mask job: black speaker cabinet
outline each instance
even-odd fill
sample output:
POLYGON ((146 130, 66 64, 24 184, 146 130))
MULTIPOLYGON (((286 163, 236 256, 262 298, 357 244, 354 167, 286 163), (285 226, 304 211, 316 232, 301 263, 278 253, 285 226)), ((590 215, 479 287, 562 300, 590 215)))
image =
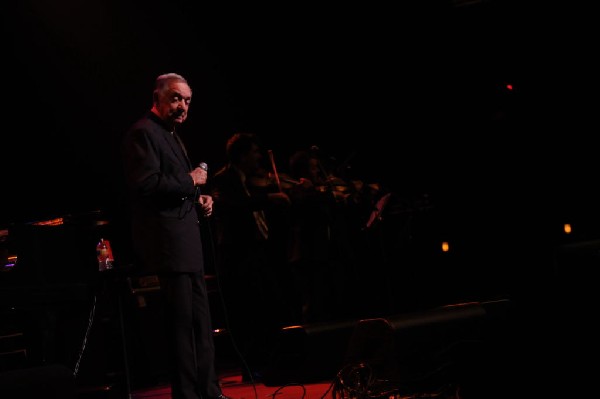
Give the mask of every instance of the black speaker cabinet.
POLYGON ((501 333, 506 330, 508 299, 488 303, 468 302, 438 307, 423 311, 401 314, 386 318, 363 319, 357 324, 350 339, 344 363, 344 370, 368 368, 373 381, 386 381, 387 387, 392 387, 402 394, 434 392, 442 387, 463 384, 473 386, 474 382, 489 381, 482 373, 492 373, 493 366, 503 367, 506 363, 506 358, 499 356, 500 343, 509 344, 508 337, 501 333))
POLYGON ((270 386, 284 385, 290 383, 308 383, 334 380, 343 363, 349 340, 355 327, 356 321, 343 321, 341 322, 326 322, 286 327, 280 330, 267 368, 263 374, 263 381, 265 385, 270 386))

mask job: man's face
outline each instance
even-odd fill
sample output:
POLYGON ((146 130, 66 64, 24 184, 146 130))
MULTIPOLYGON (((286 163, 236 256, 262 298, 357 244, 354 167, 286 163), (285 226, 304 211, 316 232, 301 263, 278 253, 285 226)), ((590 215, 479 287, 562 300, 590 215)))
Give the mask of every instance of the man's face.
POLYGON ((161 95, 159 95, 157 109, 160 117, 166 122, 173 127, 182 124, 187 118, 192 95, 190 87, 186 83, 175 81, 171 81, 168 85, 168 89, 161 95))

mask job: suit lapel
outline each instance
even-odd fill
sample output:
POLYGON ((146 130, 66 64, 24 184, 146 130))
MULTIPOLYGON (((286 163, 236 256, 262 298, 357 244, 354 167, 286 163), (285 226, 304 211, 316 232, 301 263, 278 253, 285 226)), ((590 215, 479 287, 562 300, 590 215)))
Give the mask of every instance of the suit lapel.
POLYGON ((175 131, 173 134, 169 134, 170 137, 169 142, 172 148, 178 157, 189 170, 191 170, 192 166, 190 161, 187 155, 187 152, 183 143, 175 131))

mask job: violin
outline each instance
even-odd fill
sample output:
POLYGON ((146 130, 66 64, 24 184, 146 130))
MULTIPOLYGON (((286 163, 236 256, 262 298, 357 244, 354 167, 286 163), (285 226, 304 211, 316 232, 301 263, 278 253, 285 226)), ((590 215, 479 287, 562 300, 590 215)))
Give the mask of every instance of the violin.
POLYGON ((253 187, 273 191, 286 192, 294 188, 307 189, 312 186, 317 191, 324 193, 330 193, 337 202, 345 202, 353 195, 361 191, 362 182, 348 182, 343 179, 327 173, 318 159, 314 158, 310 159, 311 165, 311 175, 297 179, 293 178, 285 173, 278 173, 272 151, 268 150, 270 161, 271 171, 263 167, 255 174, 248 177, 247 183, 253 187))
POLYGON ((274 172, 264 170, 260 170, 257 174, 248 177, 248 184, 254 187, 269 188, 280 190, 280 191, 293 188, 294 187, 302 184, 302 181, 294 179, 285 174, 279 174, 275 175, 274 172))
POLYGON ((279 192, 283 192, 284 189, 290 189, 302 183, 301 181, 293 179, 287 175, 278 173, 272 150, 268 150, 271 167, 271 171, 264 168, 262 168, 254 175, 249 178, 249 184, 255 187, 270 188, 276 188, 279 192))

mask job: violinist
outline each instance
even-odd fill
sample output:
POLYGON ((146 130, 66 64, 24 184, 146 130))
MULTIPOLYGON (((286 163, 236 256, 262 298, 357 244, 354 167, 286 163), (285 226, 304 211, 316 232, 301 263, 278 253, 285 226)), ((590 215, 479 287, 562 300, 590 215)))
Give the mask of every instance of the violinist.
POLYGON ((351 255, 347 250, 348 244, 345 231, 345 221, 342 214, 345 203, 336 196, 335 190, 331 190, 327 175, 323 171, 319 159, 314 152, 307 150, 299 150, 290 157, 290 177, 300 183, 288 191, 292 200, 291 211, 291 235, 288 258, 301 288, 302 298, 303 322, 332 321, 346 316, 344 307, 348 304, 344 302, 345 280, 345 263, 351 255))
POLYGON ((282 233, 269 217, 274 212, 279 213, 290 207, 290 199, 285 192, 268 190, 254 184, 264 160, 263 152, 260 141, 256 135, 249 133, 236 133, 229 138, 226 144, 227 164, 208 181, 208 189, 213 198, 213 219, 216 235, 216 266, 230 331, 243 357, 242 375, 246 381, 252 381, 266 364, 270 346, 274 341, 271 336, 281 327, 295 322, 286 296, 291 292, 285 284, 291 279, 284 275, 285 260, 280 249, 282 233))

